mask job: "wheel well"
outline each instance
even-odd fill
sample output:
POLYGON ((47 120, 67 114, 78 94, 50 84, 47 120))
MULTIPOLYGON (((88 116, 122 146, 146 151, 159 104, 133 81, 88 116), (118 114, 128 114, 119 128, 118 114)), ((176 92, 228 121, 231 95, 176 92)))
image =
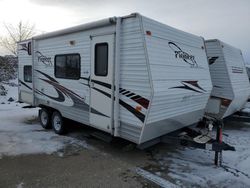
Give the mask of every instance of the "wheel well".
POLYGON ((59 113, 59 111, 51 107, 49 107, 45 105, 40 105, 37 107, 43 108, 47 110, 48 110, 48 111, 51 115, 54 111, 58 111, 59 113))

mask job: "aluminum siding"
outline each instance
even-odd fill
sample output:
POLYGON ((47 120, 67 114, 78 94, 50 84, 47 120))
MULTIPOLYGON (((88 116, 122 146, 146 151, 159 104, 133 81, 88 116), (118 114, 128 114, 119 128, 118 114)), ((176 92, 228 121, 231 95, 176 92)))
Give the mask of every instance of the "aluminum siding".
POLYGON ((222 51, 223 51, 225 61, 229 72, 228 73, 230 77, 231 85, 233 90, 234 96, 234 98, 232 102, 226 112, 224 116, 224 117, 228 116, 237 111, 241 109, 247 101, 249 97, 250 93, 250 86, 244 61, 240 50, 227 44, 223 42, 220 43, 223 45, 222 51), (242 71, 242 73, 237 73, 237 69, 243 70, 242 71), (236 68, 236 73, 235 71, 236 68))
MULTIPOLYGON (((87 82, 82 79, 76 80, 67 79, 55 78, 54 73, 54 61, 55 55, 60 54, 79 53, 81 57, 81 77, 89 78, 90 74, 90 70, 91 42, 90 35, 96 35, 104 33, 109 33, 114 32, 115 26, 109 26, 107 27, 99 28, 97 29, 79 32, 56 37, 39 40, 36 41, 35 51, 39 51, 45 56, 51 58, 52 66, 46 66, 41 62, 38 61, 38 56, 37 52, 34 59, 35 79, 35 89, 42 91, 48 95, 57 97, 58 95, 54 87, 41 80, 41 78, 47 78, 35 70, 38 70, 50 76, 60 83, 59 84, 68 89, 72 91, 84 99, 85 103, 88 104, 90 99, 89 93, 89 87, 82 84, 87 82), (70 41, 75 41, 75 45, 70 45, 70 41)), ((89 125, 89 108, 86 109, 73 107, 73 102, 70 98, 66 97, 64 102, 57 102, 48 98, 48 97, 36 93, 37 105, 47 105, 59 110, 63 116, 76 121, 89 125)))
POLYGON ((217 57, 219 58, 215 60, 213 64, 209 65, 209 66, 213 87, 211 96, 228 99, 233 99, 233 94, 232 87, 230 79, 228 72, 228 68, 226 64, 225 63, 225 59, 222 50, 221 46, 220 41, 216 40, 212 40, 210 41, 206 41, 205 43, 207 51, 207 55, 208 59, 212 58, 213 57, 217 57))
MULTIPOLYGON (((140 17, 137 15, 136 17, 132 17, 123 19, 121 27, 121 62, 120 67, 120 88, 127 90, 143 97, 150 100, 151 96, 151 92, 149 76, 147 68, 146 61, 144 45, 143 37, 141 27, 140 17)), ((142 128, 144 123, 137 118, 130 112, 126 109, 120 105, 120 116, 121 126, 119 131, 121 137, 125 138, 134 142, 138 143, 142 128)), ((119 98, 134 108, 141 105, 136 103, 128 97, 121 94, 119 98)), ((142 107, 141 113, 142 113, 146 116, 148 110, 142 107)))
POLYGON ((204 47, 204 43, 202 38, 173 28, 147 18, 143 17, 144 34, 148 53, 150 70, 152 77, 152 79, 154 94, 147 121, 141 136, 141 142, 143 142, 175 130, 185 126, 187 126, 199 121, 199 119, 203 117, 204 110, 212 89, 211 80, 209 72, 208 64, 204 47), (192 67, 181 58, 177 58, 174 50, 170 48, 171 42, 175 43, 182 51, 194 56, 198 66, 196 67, 192 67), (204 90, 198 90, 201 92, 196 92, 181 88, 175 88, 183 85, 182 81, 197 81, 198 85, 204 90), (192 118, 181 118, 183 117, 187 117, 187 115, 192 116, 192 118), (151 36, 146 34, 147 31, 151 32, 151 36), (171 122, 175 122, 176 126, 172 126, 171 122), (161 122, 161 124, 157 125, 157 122, 161 122))
POLYGON ((207 40, 205 43, 207 48, 207 52, 208 58, 214 57, 218 57, 213 64, 209 65, 210 69, 211 77, 213 85, 212 96, 213 97, 223 98, 232 100, 231 104, 227 107, 221 106, 219 114, 208 114, 217 118, 224 118, 241 109, 246 102, 248 98, 250 93, 249 82, 245 66, 242 55, 240 50, 233 47, 221 41, 217 40, 207 40), (242 73, 233 73, 233 67, 236 68, 242 69, 242 73))

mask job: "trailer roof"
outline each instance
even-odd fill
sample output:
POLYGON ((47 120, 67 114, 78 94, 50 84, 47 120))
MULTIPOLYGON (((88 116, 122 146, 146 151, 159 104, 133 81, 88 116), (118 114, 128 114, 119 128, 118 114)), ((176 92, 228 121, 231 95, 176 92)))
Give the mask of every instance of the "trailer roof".
POLYGON ((236 49, 234 50, 238 50, 241 52, 239 53, 243 53, 240 51, 242 50, 238 48, 233 46, 218 39, 207 39, 209 40, 205 40, 205 42, 214 42, 218 41, 221 45, 226 45, 230 47, 231 48, 236 49))
MULTIPOLYGON (((94 28, 103 27, 109 25, 115 24, 116 22, 117 17, 111 17, 109 18, 108 18, 97 21, 87 23, 72 27, 47 33, 36 36, 33 37, 33 39, 37 40, 49 38, 62 35, 68 34, 85 30, 94 29, 94 28)), ((133 17, 137 15, 139 15, 139 13, 132 13, 132 14, 125 16, 121 17, 124 19, 124 18, 133 17)))
POLYGON ((83 24, 76 26, 60 30, 47 33, 33 37, 33 39, 38 40, 47 38, 51 38, 51 37, 63 35, 80 31, 96 28, 105 26, 115 24, 116 20, 116 17, 110 17, 112 18, 108 18, 97 21, 84 24, 83 24))

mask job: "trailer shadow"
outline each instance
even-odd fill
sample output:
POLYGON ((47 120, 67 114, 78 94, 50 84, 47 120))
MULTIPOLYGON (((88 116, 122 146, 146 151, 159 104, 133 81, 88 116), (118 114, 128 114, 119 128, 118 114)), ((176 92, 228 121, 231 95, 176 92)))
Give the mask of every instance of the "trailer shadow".
MULTIPOLYGON (((161 143, 155 145, 146 149, 142 150, 138 149, 134 143, 128 141, 121 138, 112 138, 112 140, 106 142, 93 136, 93 133, 101 132, 91 127, 69 120, 65 118, 65 124, 66 122, 68 132, 67 136, 71 137, 75 139, 82 140, 86 141, 89 145, 93 146, 97 151, 102 153, 102 154, 111 156, 111 158, 116 160, 120 160, 134 167, 127 169, 127 171, 121 173, 120 176, 125 182, 132 178, 141 183, 143 187, 159 187, 158 183, 152 183, 152 181, 148 180, 136 173, 136 169, 140 168, 154 174, 159 177, 165 174, 169 173, 168 165, 172 163, 172 159, 167 160, 162 160, 157 156, 164 154, 164 159, 167 157, 171 158, 172 154, 178 155, 180 147, 176 145, 169 145, 161 143)), ((66 147, 63 152, 65 156, 76 155, 80 154, 81 150, 78 150, 74 147, 66 147)), ((169 176, 163 176, 165 180, 171 182, 175 182, 174 179, 169 176)))

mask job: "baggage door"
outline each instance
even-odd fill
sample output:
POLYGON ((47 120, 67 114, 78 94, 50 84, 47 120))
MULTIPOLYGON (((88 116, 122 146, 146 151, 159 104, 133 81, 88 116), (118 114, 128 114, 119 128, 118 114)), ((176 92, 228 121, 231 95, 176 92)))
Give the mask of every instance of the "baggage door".
POLYGON ((98 36, 92 37, 91 44, 91 67, 90 84, 89 82, 90 88, 90 124, 95 127, 107 132, 112 133, 112 125, 113 113, 112 109, 113 103, 113 96, 114 92, 113 85, 113 75, 114 53, 114 34, 110 35, 98 36))

